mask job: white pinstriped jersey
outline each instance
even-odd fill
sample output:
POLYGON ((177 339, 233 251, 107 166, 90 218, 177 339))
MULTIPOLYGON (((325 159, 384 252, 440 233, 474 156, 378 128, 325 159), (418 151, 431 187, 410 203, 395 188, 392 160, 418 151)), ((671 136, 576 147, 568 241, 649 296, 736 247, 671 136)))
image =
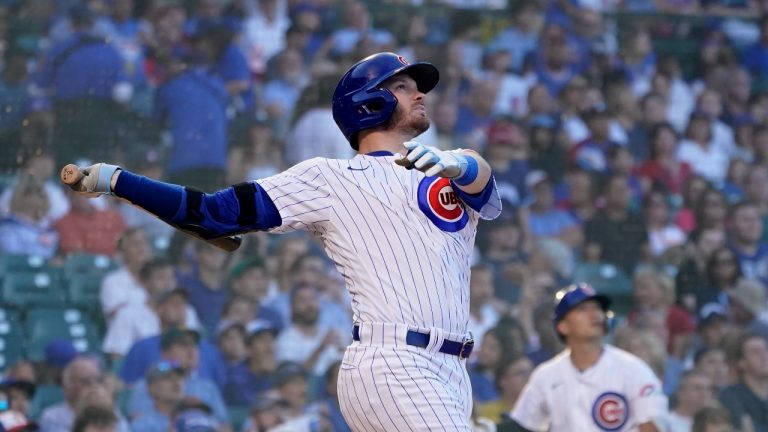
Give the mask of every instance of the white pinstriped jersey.
POLYGON ((358 155, 348 160, 316 158, 305 161, 277 175, 257 181, 272 199, 282 218, 282 224, 270 231, 278 233, 304 229, 322 238, 327 253, 344 277, 351 296, 354 322, 404 323, 421 328, 437 327, 453 333, 464 334, 468 323, 469 269, 478 219, 494 219, 501 211, 500 200, 494 184, 491 197, 478 213, 456 198, 447 179, 426 176, 420 171, 406 169, 393 163, 397 155, 370 156, 358 155))
POLYGON ((621 432, 636 431, 638 425, 664 417, 667 412, 667 399, 661 389, 660 381, 640 358, 607 344, 597 363, 581 373, 571 362, 570 353, 567 349, 535 369, 511 413, 511 417, 521 425, 532 431, 568 432, 583 431, 600 431, 621 432))

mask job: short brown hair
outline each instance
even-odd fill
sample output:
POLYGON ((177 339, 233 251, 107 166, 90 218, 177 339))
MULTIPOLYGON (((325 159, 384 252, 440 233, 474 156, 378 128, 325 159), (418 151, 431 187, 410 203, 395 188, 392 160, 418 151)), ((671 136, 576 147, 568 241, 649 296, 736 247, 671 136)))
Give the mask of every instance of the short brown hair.
POLYGON ((118 420, 114 410, 98 406, 87 406, 76 417, 72 430, 74 432, 84 432, 88 426, 107 427, 113 426, 117 424, 118 420))

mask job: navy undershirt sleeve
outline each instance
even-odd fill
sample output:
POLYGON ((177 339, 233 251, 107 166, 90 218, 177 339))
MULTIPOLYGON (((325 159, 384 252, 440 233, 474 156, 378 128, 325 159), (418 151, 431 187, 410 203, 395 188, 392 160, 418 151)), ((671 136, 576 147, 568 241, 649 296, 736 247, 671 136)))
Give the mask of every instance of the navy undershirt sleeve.
MULTIPOLYGON (((282 220, 276 207, 265 191, 254 181, 256 222, 250 226, 242 226, 237 222, 240 211, 239 204, 232 186, 210 194, 205 194, 198 210, 203 217, 199 225, 206 229, 213 236, 221 236, 251 230, 266 230, 281 225, 282 220)), ((187 215, 187 192, 184 187, 151 179, 123 170, 118 178, 114 192, 119 197, 124 198, 164 220, 184 226, 187 215)))
POLYGON ((462 201, 475 211, 479 212, 482 208, 489 200, 494 188, 494 177, 491 176, 483 190, 477 193, 471 194, 464 191, 457 185, 453 185, 453 181, 451 181, 454 191, 462 201))

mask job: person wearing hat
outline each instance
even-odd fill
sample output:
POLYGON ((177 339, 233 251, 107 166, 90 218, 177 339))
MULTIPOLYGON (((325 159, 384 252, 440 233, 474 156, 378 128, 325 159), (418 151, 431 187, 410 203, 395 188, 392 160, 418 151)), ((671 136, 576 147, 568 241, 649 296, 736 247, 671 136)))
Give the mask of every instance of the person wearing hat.
POLYGON ((635 430, 639 432, 660 432, 655 422, 664 420, 667 414, 667 399, 662 390, 661 383, 647 364, 632 354, 604 343, 609 316, 610 298, 595 292, 590 285, 583 283, 569 286, 555 294, 555 329, 568 348, 535 369, 511 412, 511 423, 506 430, 521 431, 545 431, 635 430))
POLYGON ((30 404, 35 394, 36 388, 35 384, 33 382, 11 378, 6 378, 4 381, 0 382, 0 390, 3 390, 8 396, 9 408, 26 415, 30 414, 30 404))
MULTIPOLYGON (((161 337, 161 360, 176 364, 184 374, 184 395, 195 397, 209 406, 217 418, 224 422, 228 422, 228 414, 221 394, 217 386, 212 380, 201 377, 197 372, 200 359, 200 354, 198 346, 200 341, 200 334, 193 330, 184 328, 174 327, 163 333, 161 337)), ((151 408, 153 402, 148 387, 148 383, 146 379, 135 383, 128 402, 128 412, 130 416, 134 417, 151 408)))
POLYGON ((579 166, 584 169, 600 174, 605 174, 608 169, 608 151, 614 146, 619 145, 610 138, 610 122, 611 118, 610 113, 603 107, 599 106, 597 107, 592 107, 583 112, 581 116, 588 128, 589 134, 587 138, 579 142, 570 149, 569 154, 569 159, 571 164, 579 166))
POLYGON ((281 329, 284 324, 283 320, 279 311, 266 304, 264 300, 268 297, 269 283, 269 279, 264 264, 263 260, 257 257, 253 257, 239 262, 230 270, 228 287, 230 295, 230 301, 236 297, 245 299, 257 306, 255 316, 248 317, 250 319, 260 319, 268 321, 277 329, 281 329))
POLYGON ((154 364, 147 372, 145 377, 147 389, 152 402, 151 406, 141 411, 131 422, 131 428, 136 431, 153 432, 166 432, 170 427, 175 408, 184 399, 184 381, 185 373, 183 367, 178 363, 164 360, 154 364))
POLYGON ((218 326, 215 340, 218 354, 217 365, 219 369, 215 382, 221 390, 226 383, 227 377, 231 376, 231 371, 239 366, 246 357, 246 327, 238 321, 227 319, 222 319, 218 326))
POLYGON ((163 320, 162 315, 174 314, 177 308, 181 308, 181 302, 185 307, 185 316, 175 316, 170 319, 177 325, 184 325, 194 328, 199 327, 199 321, 193 309, 188 305, 183 291, 174 291, 177 287, 175 269, 171 262, 162 258, 153 258, 143 265, 139 273, 139 281, 146 294, 146 300, 142 302, 132 302, 118 310, 114 318, 108 324, 107 330, 101 349, 114 360, 121 358, 127 354, 133 344, 145 338, 157 335, 161 332, 163 320), (175 299, 173 294, 181 294, 175 299))
POLYGON ((276 352, 275 343, 277 331, 266 322, 259 320, 253 320, 246 328, 246 358, 237 366, 231 370, 223 390, 224 398, 229 405, 240 406, 251 406, 257 398, 274 387, 274 374, 277 368, 276 352))
MULTIPOLYGON (((152 364, 161 359, 163 333, 164 334, 175 328, 187 328, 188 316, 190 308, 186 291, 180 288, 175 287, 161 292, 153 300, 153 304, 160 322, 158 332, 152 335, 139 340, 131 346, 123 360, 119 376, 126 384, 131 385, 141 379, 152 364)), ((203 378, 214 379, 217 375, 216 363, 217 355, 215 347, 207 341, 201 340, 199 344, 200 361, 196 372, 203 378)))
POLYGON ((554 185, 546 172, 541 170, 532 170, 525 177, 526 188, 530 194, 530 203, 527 208, 529 229, 532 236, 536 239, 554 239, 573 249, 579 248, 583 240, 583 232, 578 222, 571 214, 564 210, 555 207, 554 185))
POLYGON ((768 340, 768 325, 765 320, 768 313, 766 306, 766 288, 760 281, 753 279, 742 278, 737 281, 736 286, 726 293, 729 301, 729 305, 727 313, 730 320, 735 326, 763 336, 768 340))

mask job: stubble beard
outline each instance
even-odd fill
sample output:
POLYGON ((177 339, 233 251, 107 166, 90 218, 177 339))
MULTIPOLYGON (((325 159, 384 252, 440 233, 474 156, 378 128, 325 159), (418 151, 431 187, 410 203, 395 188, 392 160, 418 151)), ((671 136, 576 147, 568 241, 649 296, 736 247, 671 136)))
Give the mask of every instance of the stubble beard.
POLYGON ((414 112, 406 113, 403 112, 399 105, 398 105, 389 120, 384 125, 384 130, 391 131, 400 131, 412 137, 420 135, 429 129, 430 123, 428 116, 424 115, 425 116, 418 115, 414 112))

